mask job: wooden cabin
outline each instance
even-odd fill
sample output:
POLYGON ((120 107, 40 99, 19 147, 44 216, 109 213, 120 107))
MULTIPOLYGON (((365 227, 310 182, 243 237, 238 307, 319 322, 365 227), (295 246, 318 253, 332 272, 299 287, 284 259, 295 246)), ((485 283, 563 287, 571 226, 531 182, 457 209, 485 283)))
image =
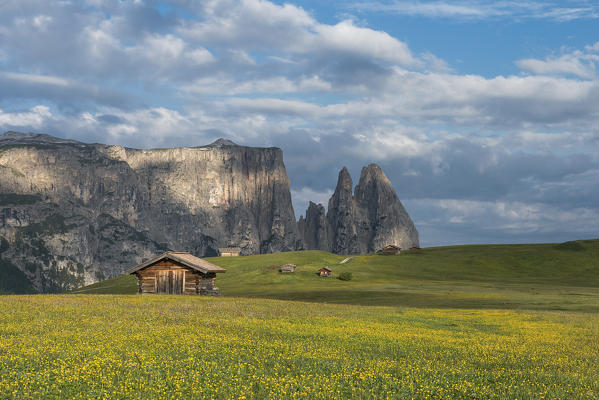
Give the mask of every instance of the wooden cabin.
POLYGON ((282 266, 281 266, 279 270, 282 273, 294 273, 296 268, 296 265, 292 264, 286 264, 282 266))
POLYGON ((166 252, 139 265, 128 270, 127 274, 136 275, 138 282, 138 294, 172 294, 205 295, 220 296, 219 290, 215 285, 216 273, 226 272, 225 269, 185 252, 166 252))
POLYGON ((331 269, 327 267, 324 267, 319 270, 319 276, 322 277, 330 277, 332 274, 332 269, 331 269))
POLYGON ((241 248, 237 247, 232 247, 228 248, 219 248, 218 251, 220 256, 223 257, 240 256, 241 248))
POLYGON ((412 252, 417 252, 421 250, 421 248, 416 246, 412 247, 409 250, 412 252))
POLYGON ((393 245, 386 245, 382 250, 382 254, 385 255, 395 255, 400 253, 401 249, 400 247, 393 245))

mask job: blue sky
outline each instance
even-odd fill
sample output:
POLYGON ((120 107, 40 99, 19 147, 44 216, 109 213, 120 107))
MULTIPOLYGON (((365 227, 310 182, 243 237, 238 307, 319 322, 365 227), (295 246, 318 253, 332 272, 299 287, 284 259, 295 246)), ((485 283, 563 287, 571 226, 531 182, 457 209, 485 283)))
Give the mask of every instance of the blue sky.
POLYGON ((599 203, 599 4, 587 1, 542 2, 538 1, 315 1, 293 2, 253 0, 233 1, 141 1, 96 0, 68 1, 12 0, 0 2, 0 130, 36 131, 80 140, 139 147, 196 146, 224 137, 246 145, 282 147, 298 217, 311 200, 325 203, 335 186, 337 173, 346 164, 356 182, 362 166, 375 161, 383 168, 415 222, 424 245, 467 243, 560 241, 598 236, 599 203))

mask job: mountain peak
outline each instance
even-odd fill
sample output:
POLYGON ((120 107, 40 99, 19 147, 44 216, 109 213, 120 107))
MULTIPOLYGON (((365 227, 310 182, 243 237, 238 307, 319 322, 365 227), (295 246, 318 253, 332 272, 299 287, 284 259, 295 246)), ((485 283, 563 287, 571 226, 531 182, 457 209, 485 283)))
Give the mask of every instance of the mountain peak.
POLYGON ((19 145, 42 144, 84 144, 78 141, 70 139, 65 139, 45 134, 33 133, 24 133, 13 131, 8 131, 1 135, 0 136, 0 145, 19 145))
POLYGON ((353 186, 353 182, 348 170, 345 166, 344 166, 339 173, 338 178, 337 188, 336 191, 343 189, 348 190, 349 188, 350 194, 353 186))
POLYGON ((363 167, 361 173, 360 179, 358 183, 359 187, 365 185, 371 182, 382 183, 389 186, 393 186, 385 174, 379 166, 374 163, 370 163, 367 167, 363 167))
POLYGON ((215 141, 207 146, 208 147, 228 147, 235 146, 235 147, 239 146, 239 145, 230 140, 222 138, 220 138, 215 141))

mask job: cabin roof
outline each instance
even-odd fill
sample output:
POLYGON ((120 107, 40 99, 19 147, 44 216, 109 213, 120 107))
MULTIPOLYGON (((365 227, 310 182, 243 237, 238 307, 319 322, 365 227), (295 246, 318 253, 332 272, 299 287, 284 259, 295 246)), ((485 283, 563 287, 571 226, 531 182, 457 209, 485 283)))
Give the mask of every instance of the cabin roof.
POLYGON ((237 247, 228 247, 226 248, 218 248, 219 252, 240 252, 241 250, 241 248, 237 247))
POLYGON ((321 269, 321 270, 325 270, 329 272, 333 272, 331 271, 333 270, 328 267, 324 267, 322 268, 321 269))
POLYGON ((213 272, 215 273, 226 272, 226 270, 218 266, 200 258, 194 256, 186 252, 174 252, 170 251, 162 254, 149 260, 126 271, 126 273, 131 274, 150 266, 163 259, 170 259, 178 262, 192 269, 205 273, 213 272))
POLYGON ((387 245, 383 248, 386 249, 400 249, 400 247, 390 244, 388 245, 387 245))

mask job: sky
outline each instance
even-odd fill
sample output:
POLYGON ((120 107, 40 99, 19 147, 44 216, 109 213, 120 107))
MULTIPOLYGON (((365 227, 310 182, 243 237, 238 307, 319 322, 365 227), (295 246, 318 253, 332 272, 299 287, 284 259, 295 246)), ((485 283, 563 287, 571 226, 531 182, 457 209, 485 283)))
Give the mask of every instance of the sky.
POLYGON ((0 5, 0 130, 45 133, 65 138, 142 148, 204 145, 222 137, 243 145, 282 147, 297 217, 305 212, 309 200, 326 204, 342 167, 347 166, 356 184, 362 167, 374 162, 381 166, 417 226, 423 246, 482 243, 558 242, 599 236, 599 3, 588 1, 420 1, 404 0, 356 1, 239 1, 1 0, 0 5))

